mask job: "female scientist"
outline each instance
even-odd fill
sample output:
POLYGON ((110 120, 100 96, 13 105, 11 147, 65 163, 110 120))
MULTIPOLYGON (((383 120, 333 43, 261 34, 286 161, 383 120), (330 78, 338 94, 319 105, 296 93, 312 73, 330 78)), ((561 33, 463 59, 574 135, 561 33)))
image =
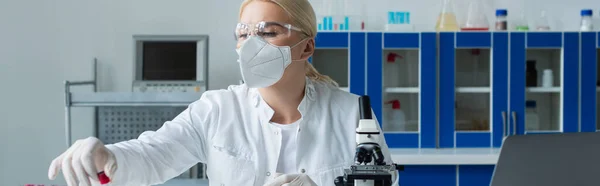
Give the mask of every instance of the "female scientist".
MULTIPOLYGON (((145 132, 136 139, 108 145, 92 137, 77 141, 65 152, 52 161, 49 170, 49 178, 53 180, 61 169, 69 186, 88 185, 98 182, 97 172, 102 171, 111 179, 112 185, 146 185, 159 184, 179 175, 199 162, 207 164, 210 185, 243 186, 247 185, 292 186, 332 186, 336 177, 344 175, 343 170, 354 163, 355 145, 355 131, 359 118, 358 96, 342 91, 330 77, 319 74, 307 60, 315 52, 316 16, 308 0, 246 0, 241 4, 239 22, 236 29, 238 61, 245 84, 230 87, 226 90, 207 91, 184 111, 155 132, 145 132)), ((385 140, 381 138, 380 142, 387 163, 392 163, 385 140)))

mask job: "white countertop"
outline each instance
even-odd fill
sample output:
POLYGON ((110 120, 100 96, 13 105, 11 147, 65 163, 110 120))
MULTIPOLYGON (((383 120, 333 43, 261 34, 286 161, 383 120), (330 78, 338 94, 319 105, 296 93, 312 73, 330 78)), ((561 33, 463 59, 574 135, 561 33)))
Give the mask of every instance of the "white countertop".
POLYGON ((172 179, 163 184, 157 186, 209 186, 208 180, 194 179, 172 179))
POLYGON ((497 163, 500 152, 500 148, 464 148, 456 149, 452 148, 444 149, 418 149, 390 149, 390 153, 392 154, 392 158, 395 163, 402 165, 494 165, 497 163))
MULTIPOLYGON (((495 165, 498 160, 500 152, 500 148, 464 148, 456 149, 452 148, 442 149, 418 149, 390 149, 390 153, 392 154, 392 158, 395 163, 402 165, 495 165)), ((158 186, 208 186, 208 180, 182 179, 173 179, 164 184, 158 186)))

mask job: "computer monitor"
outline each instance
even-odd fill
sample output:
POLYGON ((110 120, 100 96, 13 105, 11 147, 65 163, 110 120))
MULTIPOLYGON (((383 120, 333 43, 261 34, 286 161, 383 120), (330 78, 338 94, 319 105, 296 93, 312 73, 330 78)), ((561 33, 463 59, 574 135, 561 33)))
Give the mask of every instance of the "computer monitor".
POLYGON ((504 142, 497 165, 492 179, 491 186, 582 186, 595 186, 600 185, 600 133, 561 133, 559 134, 537 134, 508 137, 504 142))

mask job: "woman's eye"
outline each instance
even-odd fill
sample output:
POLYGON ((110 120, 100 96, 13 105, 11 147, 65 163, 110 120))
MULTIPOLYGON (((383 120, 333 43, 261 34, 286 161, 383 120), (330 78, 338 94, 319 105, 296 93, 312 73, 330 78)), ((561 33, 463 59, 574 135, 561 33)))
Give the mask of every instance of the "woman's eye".
POLYGON ((277 36, 277 33, 275 32, 264 32, 260 35, 263 37, 273 37, 277 36))
POLYGON ((247 34, 241 34, 237 37, 240 39, 243 39, 247 37, 247 34))

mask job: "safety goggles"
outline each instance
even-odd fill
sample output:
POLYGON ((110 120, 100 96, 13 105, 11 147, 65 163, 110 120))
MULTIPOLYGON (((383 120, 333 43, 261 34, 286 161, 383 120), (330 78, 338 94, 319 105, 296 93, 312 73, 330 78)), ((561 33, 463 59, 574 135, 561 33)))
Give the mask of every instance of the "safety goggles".
POLYGON ((262 21, 254 25, 250 25, 243 23, 238 23, 235 30, 235 37, 238 42, 244 41, 245 40, 252 35, 258 36, 269 42, 271 42, 283 39, 287 39, 291 35, 292 31, 300 31, 302 30, 290 24, 281 23, 277 22, 268 22, 262 21))

